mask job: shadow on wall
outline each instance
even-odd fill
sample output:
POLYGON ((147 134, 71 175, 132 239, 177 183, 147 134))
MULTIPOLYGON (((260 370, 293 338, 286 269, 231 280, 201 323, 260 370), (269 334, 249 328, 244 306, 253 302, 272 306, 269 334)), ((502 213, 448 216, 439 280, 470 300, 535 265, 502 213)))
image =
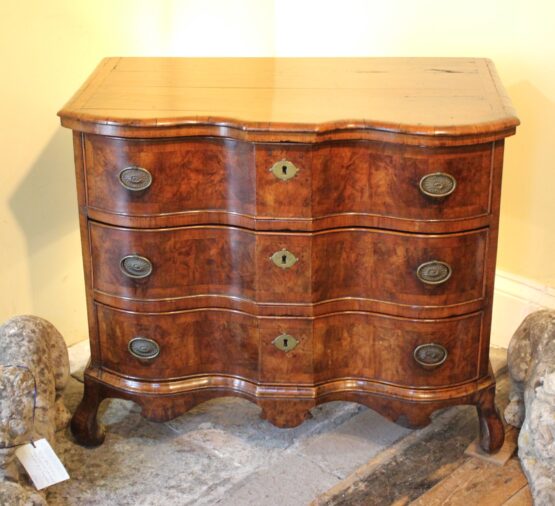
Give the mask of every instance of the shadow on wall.
POLYGON ((504 169, 499 252, 500 267, 540 281, 555 284, 555 266, 552 255, 555 250, 555 199, 552 192, 555 187, 555 171, 551 170, 555 157, 555 104, 539 90, 528 82, 524 81, 507 88, 522 125, 517 130, 517 135, 507 140, 504 169))
MULTIPOLYGON (((75 290, 70 288, 76 284, 65 283, 70 273, 73 278, 75 269, 81 269, 81 255, 78 234, 78 211, 75 187, 73 157, 72 136, 68 131, 59 127, 8 201, 9 205, 26 238, 32 295, 32 309, 35 314, 52 314, 52 306, 58 302, 63 306, 67 304, 75 305, 75 290), (53 296, 60 301, 52 300, 53 296)), ((60 312, 82 309, 68 306, 60 308, 60 312)), ((79 276, 79 282, 83 277, 82 272, 79 276)))

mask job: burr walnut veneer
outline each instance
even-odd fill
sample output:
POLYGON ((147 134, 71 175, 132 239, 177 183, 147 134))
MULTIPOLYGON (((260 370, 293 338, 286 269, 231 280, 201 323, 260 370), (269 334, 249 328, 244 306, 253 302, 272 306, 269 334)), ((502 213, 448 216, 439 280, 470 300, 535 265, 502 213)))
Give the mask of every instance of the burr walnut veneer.
POLYGON ((95 417, 101 400, 111 396, 139 402, 145 417, 163 422, 201 402, 218 396, 237 395, 258 403, 266 420, 283 428, 300 424, 316 404, 339 399, 362 403, 409 427, 426 425, 433 410, 455 404, 475 404, 480 418, 482 446, 491 453, 503 443, 503 428, 494 404, 495 383, 488 357, 504 138, 514 133, 518 122, 490 61, 479 59, 234 59, 106 58, 58 116, 73 133, 92 356, 85 374, 85 393, 72 421, 73 434, 85 445, 101 444, 104 435, 95 417))

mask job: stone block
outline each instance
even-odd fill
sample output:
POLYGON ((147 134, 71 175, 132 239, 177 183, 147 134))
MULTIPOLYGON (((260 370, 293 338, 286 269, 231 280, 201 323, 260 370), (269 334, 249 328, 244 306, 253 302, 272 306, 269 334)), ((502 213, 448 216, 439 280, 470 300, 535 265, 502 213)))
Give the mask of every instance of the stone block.
POLYGON ((27 477, 15 458, 15 452, 18 445, 27 443, 34 439, 46 438, 51 445, 55 446, 55 432, 68 424, 71 415, 64 404, 62 396, 69 377, 69 360, 64 340, 52 324, 38 317, 32 316, 15 316, 0 326, 0 449, 0 499, 0 504, 45 504, 44 497, 33 490, 27 477))
POLYGON ((536 506, 555 505, 555 310, 542 310, 531 314, 523 322, 512 337, 508 351, 508 367, 511 380, 510 402, 505 411, 505 417, 508 423, 521 428, 518 443, 518 454, 524 471, 528 479, 534 500, 536 506))

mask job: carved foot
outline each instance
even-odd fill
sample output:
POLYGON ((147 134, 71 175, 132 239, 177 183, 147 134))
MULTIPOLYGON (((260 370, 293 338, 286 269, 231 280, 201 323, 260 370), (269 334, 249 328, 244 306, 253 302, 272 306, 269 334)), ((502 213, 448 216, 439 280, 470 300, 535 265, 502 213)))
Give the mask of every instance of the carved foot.
POLYGON ((262 409, 261 418, 265 419, 274 425, 280 428, 292 428, 299 425, 312 416, 309 410, 314 406, 314 401, 298 401, 276 400, 262 400, 257 402, 262 409))
POLYGON ((99 385, 89 380, 85 376, 85 386, 83 398, 76 410, 71 421, 71 430, 77 442, 84 446, 93 447, 101 445, 103 443, 105 435, 104 427, 97 422, 97 414, 99 406, 104 398, 101 394, 101 389, 99 385))
POLYGON ((495 404, 495 388, 493 387, 481 393, 477 406, 480 425, 480 445, 484 451, 491 454, 497 452, 502 446, 504 442, 504 426, 497 408, 495 404))

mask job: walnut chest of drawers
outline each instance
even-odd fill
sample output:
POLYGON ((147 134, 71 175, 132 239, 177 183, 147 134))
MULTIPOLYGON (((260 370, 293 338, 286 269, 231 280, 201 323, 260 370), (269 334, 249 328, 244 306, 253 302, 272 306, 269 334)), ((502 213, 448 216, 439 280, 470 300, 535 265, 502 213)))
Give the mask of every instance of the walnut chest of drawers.
POLYGON ((426 425, 435 409, 456 404, 475 404, 480 418, 482 447, 492 453, 503 443, 503 428, 494 403, 495 382, 488 359, 504 140, 519 124, 490 61, 479 59, 236 59, 106 58, 58 116, 73 133, 92 357, 85 374, 85 395, 71 422, 76 439, 86 445, 101 444, 104 435, 96 417, 100 401, 111 396, 137 401, 145 418, 169 420, 210 397, 237 395, 258 403, 266 420, 280 427, 298 426, 316 404, 341 399, 364 404, 409 427, 426 425))

